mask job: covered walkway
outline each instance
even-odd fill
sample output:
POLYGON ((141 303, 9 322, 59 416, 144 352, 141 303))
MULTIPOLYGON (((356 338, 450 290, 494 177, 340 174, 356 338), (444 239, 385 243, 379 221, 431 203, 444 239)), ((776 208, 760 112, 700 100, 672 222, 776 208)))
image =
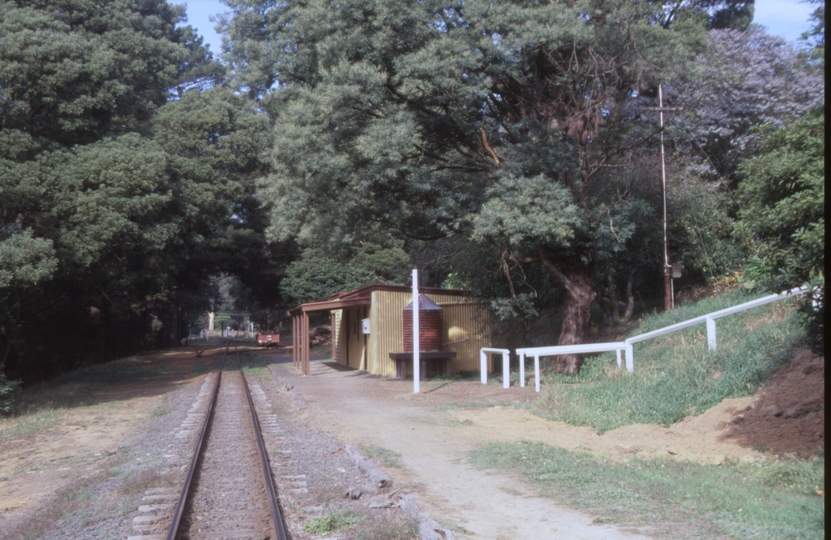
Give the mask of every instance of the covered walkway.
MULTIPOLYGON (((371 305, 371 299, 372 285, 347 293, 338 293, 328 300, 324 301, 302 304, 289 311, 292 316, 292 358, 294 367, 306 375, 310 374, 309 360, 310 356, 309 348, 310 342, 309 314, 315 312, 331 311, 352 307, 371 305)), ((332 359, 336 358, 336 348, 334 315, 330 314, 332 333, 332 359)))

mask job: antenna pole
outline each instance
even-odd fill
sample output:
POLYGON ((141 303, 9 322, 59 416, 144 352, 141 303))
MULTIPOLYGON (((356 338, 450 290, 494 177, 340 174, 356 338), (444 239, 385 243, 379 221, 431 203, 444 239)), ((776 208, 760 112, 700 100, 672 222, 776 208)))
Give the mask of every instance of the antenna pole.
POLYGON ((659 84, 659 112, 661 147, 661 162, 662 184, 663 208, 663 233, 664 255, 664 308, 666 312, 674 307, 674 301, 671 264, 670 263, 668 245, 668 226, 667 203, 667 183, 665 159, 664 136, 664 116, 662 86, 659 84))

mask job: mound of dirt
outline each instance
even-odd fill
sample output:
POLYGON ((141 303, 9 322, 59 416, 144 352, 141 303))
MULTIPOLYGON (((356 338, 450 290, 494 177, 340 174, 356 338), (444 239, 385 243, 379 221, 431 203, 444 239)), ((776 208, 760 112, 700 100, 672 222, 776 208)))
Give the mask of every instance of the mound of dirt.
POLYGON ((793 454, 802 458, 824 455, 824 358, 806 350, 801 350, 792 361, 780 368, 772 377, 768 385, 759 390, 755 403, 735 412, 730 427, 724 436, 743 446, 777 454, 793 454))

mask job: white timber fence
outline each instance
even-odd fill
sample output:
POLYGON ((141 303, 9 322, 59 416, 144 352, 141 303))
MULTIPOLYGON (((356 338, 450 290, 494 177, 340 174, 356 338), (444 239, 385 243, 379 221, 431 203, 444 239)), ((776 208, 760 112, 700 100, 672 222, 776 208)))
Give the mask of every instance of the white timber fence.
MULTIPOLYGON (((509 359, 510 352, 508 349, 488 348, 482 348, 480 351, 480 375, 482 384, 487 384, 487 354, 492 353, 502 353, 502 358, 503 384, 503 388, 509 388, 510 384, 509 359)), ((524 381, 521 381, 521 382, 524 387, 524 381)))
POLYGON ((607 343, 600 343, 542 347, 528 348, 522 348, 515 350, 519 357, 520 371, 520 385, 525 387, 525 357, 534 357, 534 366, 535 388, 536 392, 540 392, 540 365, 539 358, 546 356, 554 356, 568 354, 580 354, 598 352, 616 351, 617 355, 618 367, 621 363, 621 351, 625 349, 626 345, 624 342, 611 342, 607 343))
MULTIPOLYGON (((520 375, 519 373, 520 386, 525 387, 525 357, 534 357, 535 390, 540 392, 540 374, 539 357, 616 351, 618 367, 622 367, 621 351, 625 351, 625 363, 627 372, 634 372, 634 344, 643 341, 664 335, 700 324, 706 324, 709 350, 713 351, 717 348, 716 323, 717 319, 743 311, 799 295, 809 291, 809 287, 801 287, 785 292, 767 296, 748 302, 714 312, 642 334, 628 338, 623 342, 616 342, 515 349, 519 359, 520 375)), ((508 376, 504 374, 507 363, 507 350, 483 348, 480 353, 482 365, 482 382, 486 384, 486 371, 485 352, 503 352, 503 388, 509 388, 508 376)))
POLYGON ((716 320, 723 317, 764 305, 796 296, 809 291, 810 287, 800 287, 782 293, 774 294, 741 304, 714 312, 642 334, 625 339, 626 369, 631 373, 634 369, 634 344, 643 341, 668 334, 676 331, 700 324, 706 324, 708 348, 713 351, 717 349, 716 320))

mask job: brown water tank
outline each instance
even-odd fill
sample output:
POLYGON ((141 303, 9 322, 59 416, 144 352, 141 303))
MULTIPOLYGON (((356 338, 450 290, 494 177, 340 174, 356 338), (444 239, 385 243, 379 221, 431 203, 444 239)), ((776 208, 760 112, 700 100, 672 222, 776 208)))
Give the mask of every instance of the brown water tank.
MULTIPOLYGON (((442 315, 443 309, 425 296, 420 294, 419 299, 419 345, 420 351, 442 351, 442 315)), ((413 311, 412 302, 403 309, 403 320, 404 352, 413 352, 413 311)))

